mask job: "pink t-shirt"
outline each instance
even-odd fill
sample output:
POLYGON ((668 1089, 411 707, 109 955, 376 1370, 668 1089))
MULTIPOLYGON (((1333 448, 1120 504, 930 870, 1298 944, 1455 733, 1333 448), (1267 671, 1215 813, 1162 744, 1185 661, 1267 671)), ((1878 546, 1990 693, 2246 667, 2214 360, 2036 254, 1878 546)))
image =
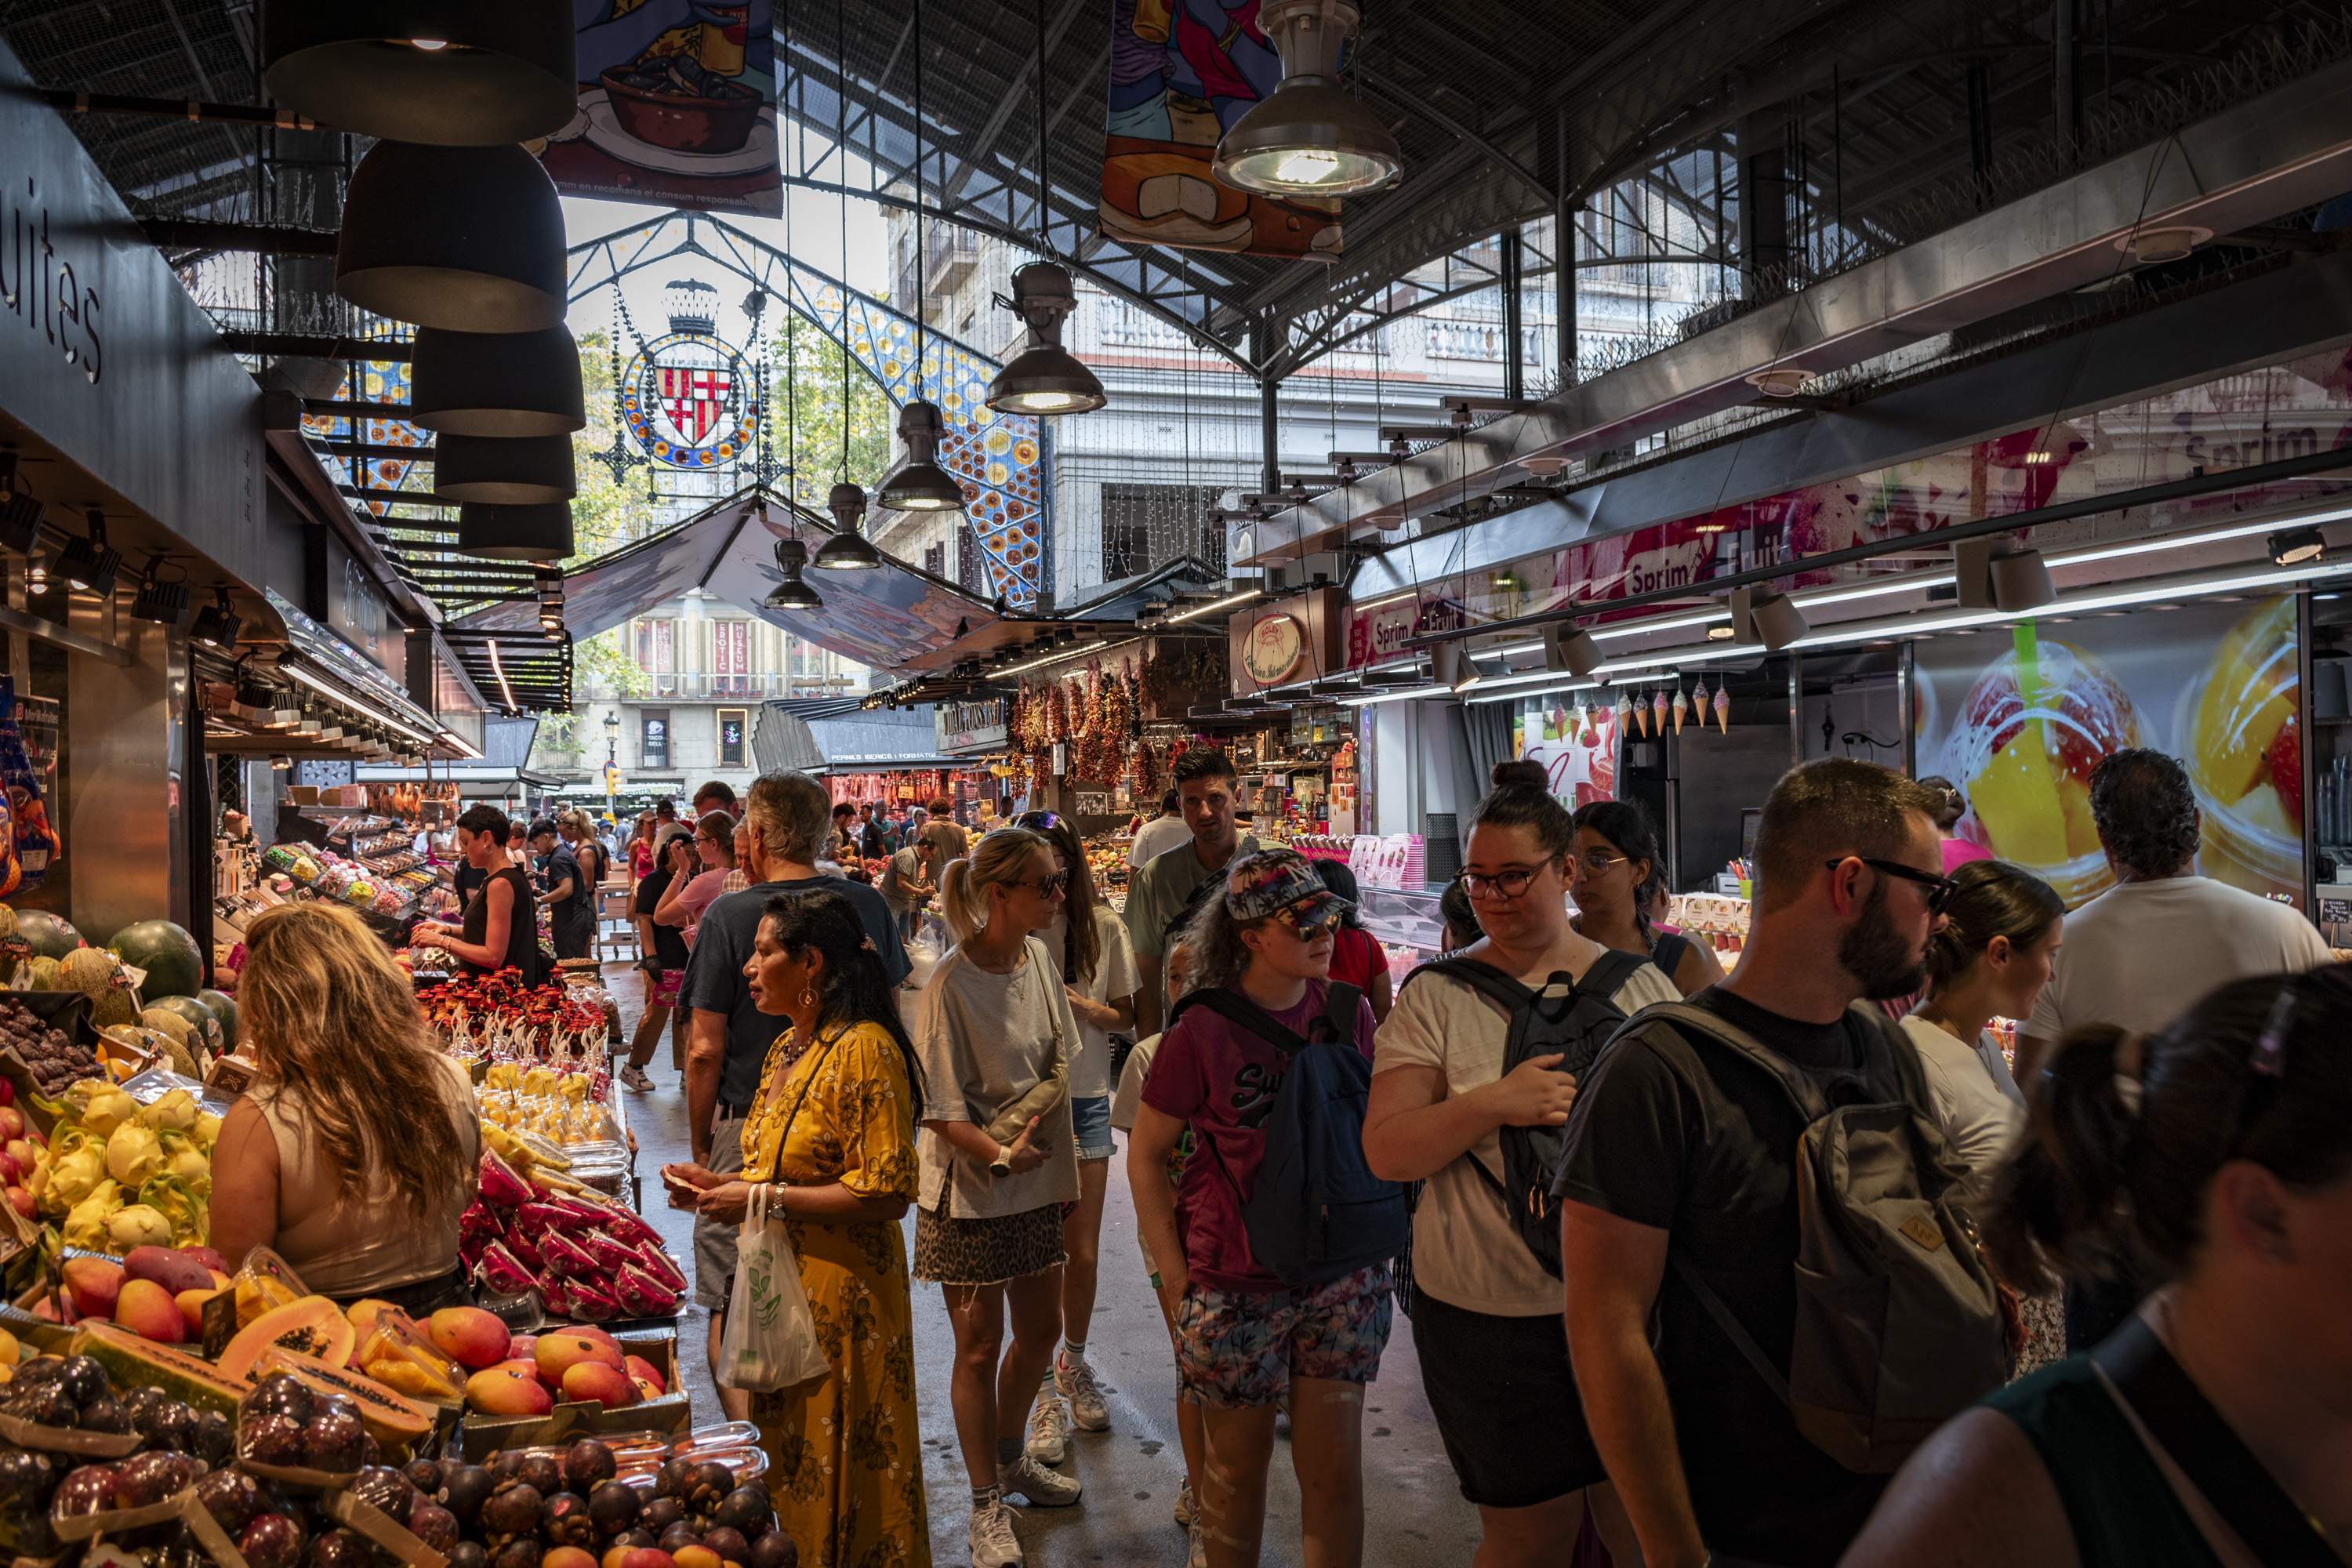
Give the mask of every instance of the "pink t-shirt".
POLYGON ((1943 839, 1941 847, 1943 871, 1948 877, 1961 865, 1971 861, 1990 859, 1994 858, 1990 850, 1983 846, 1969 840, 1955 837, 1943 839))
MULTIPOLYGON (((1187 1123, 1202 1143, 1186 1163, 1177 1202, 1179 1231, 1191 1275, 1207 1286, 1224 1290, 1261 1293, 1287 1289, 1278 1278, 1257 1264, 1241 1213, 1241 1194, 1251 1189, 1263 1152, 1263 1126, 1287 1066, 1277 1048, 1203 1005, 1190 1007, 1161 1038, 1141 1091, 1144 1104, 1187 1123)), ((1272 1016, 1302 1037, 1323 1013, 1325 986, 1313 983, 1299 1006, 1272 1016)), ((1369 1002, 1359 1004, 1355 1047, 1370 1058, 1375 1024, 1369 1002)))
POLYGON ((688 914, 684 934, 689 944, 693 942, 700 917, 709 905, 720 896, 730 868, 720 867, 703 870, 697 874, 677 895, 677 902, 688 914))

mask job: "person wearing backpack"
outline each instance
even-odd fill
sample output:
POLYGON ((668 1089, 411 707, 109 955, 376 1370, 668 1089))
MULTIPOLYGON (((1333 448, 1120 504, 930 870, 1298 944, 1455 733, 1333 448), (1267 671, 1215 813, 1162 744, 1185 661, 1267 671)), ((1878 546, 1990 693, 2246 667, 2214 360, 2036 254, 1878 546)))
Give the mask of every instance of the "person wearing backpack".
POLYGON ((1643 954, 1614 952, 1571 929, 1565 902, 1574 831, 1569 811, 1545 788, 1505 782, 1480 803, 1471 819, 1462 886, 1474 903, 1481 940, 1411 973, 1378 1037, 1363 1143, 1373 1172, 1391 1180, 1428 1182, 1413 1215, 1413 1342, 1426 1391, 1464 1497, 1481 1511, 1477 1568, 1558 1563, 1580 1530, 1588 1501, 1611 1551, 1630 1561, 1631 1531, 1605 1492, 1605 1472, 1584 1424, 1559 1317, 1558 1223, 1549 1194, 1551 1165, 1584 1065, 1631 1013, 1679 995, 1668 975, 1643 954))
POLYGON ((1206 1457, 1196 1494, 1208 1568, 1254 1568, 1258 1562, 1277 1403, 1289 1396, 1306 1560, 1323 1568, 1345 1568, 1363 1561, 1362 1386, 1375 1378, 1392 1318, 1388 1261, 1405 1239, 1403 1190, 1371 1174, 1361 1152, 1362 1116, 1374 1023, 1360 992, 1328 982, 1333 921, 1343 907, 1300 854, 1277 848, 1235 859, 1182 940, 1198 964, 1198 985, 1174 1011, 1146 1078, 1129 1152, 1129 1183, 1171 1321, 1183 1398, 1201 1405, 1206 1457), (1188 1127, 1195 1146, 1174 1191, 1162 1173, 1188 1127))
POLYGON ((1829 757, 1785 773, 1763 807, 1749 942, 1728 980, 1686 1001, 1653 1006, 1622 1030, 1580 1085, 1558 1173, 1567 1336, 1588 1423, 1649 1568, 1759 1563, 1801 1568, 1836 1563, 1903 1458, 1940 1424, 2003 1383, 2009 1364, 1999 1298, 1955 1206, 1964 1169, 1941 1133, 1915 1046, 1869 999, 1910 994, 1924 983, 1924 952, 1949 893, 1929 799, 1913 782, 1871 763, 1829 757))

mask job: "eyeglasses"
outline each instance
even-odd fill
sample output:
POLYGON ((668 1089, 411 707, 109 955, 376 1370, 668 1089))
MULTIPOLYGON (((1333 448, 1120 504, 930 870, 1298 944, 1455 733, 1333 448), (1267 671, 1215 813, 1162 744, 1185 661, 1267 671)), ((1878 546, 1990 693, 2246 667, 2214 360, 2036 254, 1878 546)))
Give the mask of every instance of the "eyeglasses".
POLYGON ((1610 866, 1629 861, 1629 857, 1611 853, 1607 849, 1595 848, 1572 858, 1585 871, 1597 876, 1605 873, 1610 866))
POLYGON ((1064 819, 1057 814, 1045 811, 1034 811, 1022 814, 1013 818, 1012 826, 1030 831, 1050 831, 1057 828, 1064 819))
POLYGON ((1032 881, 1016 881, 1013 885, 1030 889, 1042 899, 1050 899, 1066 892, 1070 882, 1070 875, 1066 869, 1032 881))
POLYGON ((1849 858, 1882 873, 1920 885, 1927 889, 1924 896, 1927 911, 1931 915, 1940 915, 1958 887, 1950 878, 1921 871, 1904 863, 1874 858, 1855 856, 1832 859, 1825 862, 1826 867, 1833 870, 1849 858))
POLYGON ((1544 867, 1537 866, 1507 868, 1490 876, 1467 870, 1458 873, 1455 879, 1473 899, 1493 895, 1507 901, 1522 896, 1544 867))

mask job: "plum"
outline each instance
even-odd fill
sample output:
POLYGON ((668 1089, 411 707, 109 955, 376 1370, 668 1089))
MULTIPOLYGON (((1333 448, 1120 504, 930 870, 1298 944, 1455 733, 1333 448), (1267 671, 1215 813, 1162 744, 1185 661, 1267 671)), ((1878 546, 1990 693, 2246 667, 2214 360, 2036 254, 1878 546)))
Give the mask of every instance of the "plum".
POLYGON ((333 1408, 314 1416, 303 1430, 304 1460, 311 1468, 344 1474, 363 1469, 366 1435, 363 1424, 355 1413, 333 1408))
POLYGON ((262 1379, 241 1404, 241 1414, 249 1416, 259 1415, 278 1415, 290 1417, 299 1425, 306 1425, 318 1414, 317 1402, 309 1387, 297 1378, 288 1373, 273 1373, 262 1379))
POLYGON ((238 1538, 238 1548, 251 1568, 294 1568, 302 1558, 308 1537, 300 1522, 289 1513, 272 1511, 254 1517, 238 1538))
POLYGON ((236 1539, 260 1512, 261 1497, 253 1479, 233 1468, 209 1471, 195 1482, 195 1499, 231 1539, 236 1539))
POLYGON ((175 1456, 158 1451, 146 1451, 129 1458, 115 1468, 115 1506, 126 1510, 150 1506, 166 1500, 181 1489, 183 1475, 175 1456))
POLYGON ((406 1527, 428 1546, 446 1554, 458 1543, 459 1525, 454 1515, 440 1504, 426 1500, 418 1500, 411 1508, 406 1527))
POLYGON ((255 1463, 283 1468, 302 1466, 305 1453, 305 1426, 291 1415, 272 1413, 246 1418, 237 1436, 241 1458, 255 1463))
POLYGON ((51 1499, 51 1513, 58 1518, 76 1517, 109 1511, 115 1508, 115 1474, 113 1466, 100 1464, 79 1467, 66 1475, 51 1499))
POLYGON ((63 1358, 58 1381, 73 1398, 78 1406, 86 1406, 111 1393, 104 1369, 97 1361, 87 1355, 75 1355, 63 1358))
POLYGON ((352 1497, 376 1509, 396 1524, 405 1526, 417 1496, 415 1489, 400 1472, 384 1467, 362 1468, 347 1489, 352 1497))
POLYGON ((373 1568, 374 1548, 371 1541, 355 1531, 339 1528, 325 1531, 312 1541, 306 1560, 307 1568, 373 1568))

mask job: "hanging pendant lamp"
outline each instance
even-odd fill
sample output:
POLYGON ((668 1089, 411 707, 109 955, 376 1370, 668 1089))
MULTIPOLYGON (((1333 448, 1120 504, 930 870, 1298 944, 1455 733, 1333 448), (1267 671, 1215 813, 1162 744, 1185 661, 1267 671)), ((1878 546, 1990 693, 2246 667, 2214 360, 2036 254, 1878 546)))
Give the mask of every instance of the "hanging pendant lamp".
POLYGON ((1025 349, 1000 371, 987 393, 987 405, 999 411, 1045 416, 1089 412, 1103 407, 1108 400, 1100 381, 1062 345, 1063 322, 1076 308, 1071 275, 1056 263, 1039 261, 1024 265, 1012 274, 1013 296, 1009 307, 1023 319, 1028 330, 1025 349))
POLYGON ((563 128, 579 110, 573 6, 565 0, 278 0, 261 8, 265 89, 279 104, 334 128, 383 139, 446 145, 488 146, 548 136, 563 128))
POLYGON ((495 560, 559 563, 575 552, 570 504, 560 501, 528 505, 469 503, 460 507, 458 537, 455 549, 457 553, 495 560))
POLYGON ((775 559, 783 581, 767 597, 765 603, 771 608, 807 611, 824 608, 824 600, 803 579, 802 574, 807 557, 806 545, 797 539, 778 540, 774 547, 775 559))
POLYGON ((443 434, 436 438, 434 453, 433 492, 446 500, 519 506, 567 501, 577 490, 572 440, 568 434, 508 437, 443 434))
POLYGON ((1285 72, 1276 89, 1244 114, 1221 138, 1212 163, 1216 179, 1234 188, 1276 196, 1339 196, 1377 190, 1395 182, 1402 170, 1399 143, 1368 108, 1338 79, 1343 47, 1356 34, 1360 13, 1349 0, 1271 0, 1259 10, 1258 25, 1281 57, 1285 72))
POLYGON ((510 437, 567 434, 585 427, 586 418, 577 346, 569 327, 561 324, 537 332, 478 333, 428 327, 417 331, 413 348, 409 417, 411 424, 445 434, 510 437))
POLYGON ((350 180, 336 258, 336 292, 355 305, 398 321, 465 331, 508 333, 544 331, 562 323, 566 306, 565 237, 557 190, 538 162, 518 145, 455 149, 380 141, 361 163, 350 180))
POLYGON ((876 546, 863 535, 861 524, 866 505, 866 495, 859 486, 846 481, 833 485, 827 500, 827 510, 835 520, 836 531, 818 547, 811 564, 824 570, 876 570, 885 563, 876 546))
POLYGON ((898 432, 908 451, 907 458, 883 481, 878 497, 882 506, 896 510, 933 511, 960 510, 965 502, 960 485, 936 462, 935 454, 943 426, 939 409, 929 401, 918 400, 903 405, 898 422, 898 432))

